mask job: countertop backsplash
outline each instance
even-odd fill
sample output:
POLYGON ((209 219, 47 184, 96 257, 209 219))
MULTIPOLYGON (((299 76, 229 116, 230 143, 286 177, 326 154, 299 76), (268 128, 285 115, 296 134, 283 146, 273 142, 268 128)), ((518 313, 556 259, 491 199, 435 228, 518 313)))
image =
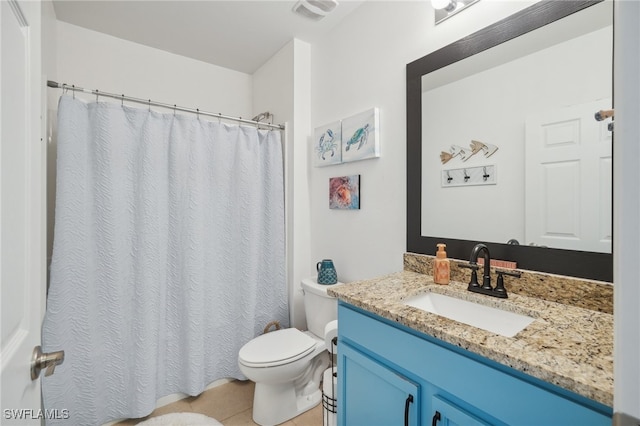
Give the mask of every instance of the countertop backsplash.
MULTIPOLYGON (((573 306, 609 314, 613 314, 613 287, 611 283, 557 275, 517 269, 522 274, 520 278, 505 276, 503 281, 508 292, 573 306)), ((411 253, 404 253, 404 270, 430 275, 434 272, 432 268, 434 256, 411 253)), ((469 282, 471 273, 469 269, 459 267, 459 263, 465 263, 469 261, 450 259, 450 274, 451 280, 465 283, 469 282)), ((495 283, 495 268, 492 266, 492 283, 495 283)))

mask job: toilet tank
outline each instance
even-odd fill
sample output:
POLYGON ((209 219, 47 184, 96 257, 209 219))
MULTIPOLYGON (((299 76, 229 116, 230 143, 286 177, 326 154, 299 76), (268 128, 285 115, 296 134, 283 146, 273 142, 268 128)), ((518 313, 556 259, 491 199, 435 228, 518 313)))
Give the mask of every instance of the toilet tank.
POLYGON ((320 338, 324 338, 324 331, 325 327, 329 322, 337 319, 337 299, 327 294, 327 288, 342 284, 327 285, 317 284, 315 277, 302 279, 301 285, 304 295, 304 301, 305 313, 308 330, 320 338))

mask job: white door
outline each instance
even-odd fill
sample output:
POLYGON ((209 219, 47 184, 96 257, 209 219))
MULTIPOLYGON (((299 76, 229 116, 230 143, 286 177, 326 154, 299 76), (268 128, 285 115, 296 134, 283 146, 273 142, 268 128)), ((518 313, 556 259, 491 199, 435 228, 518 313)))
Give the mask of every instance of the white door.
POLYGON ((44 306, 46 274, 44 180, 44 143, 41 138, 42 88, 40 49, 40 3, 35 1, 1 0, 0 5, 0 40, 1 46, 0 69, 0 223, 0 279, 1 329, 0 352, 1 402, 0 424, 41 424, 40 380, 30 380, 30 362, 34 346, 39 345, 44 306))
POLYGON ((564 249, 611 253, 612 229, 612 163, 611 132, 606 128, 610 120, 596 121, 594 116, 597 111, 611 109, 611 99, 592 102, 544 112, 530 116, 526 121, 525 172, 525 239, 526 243, 564 249))

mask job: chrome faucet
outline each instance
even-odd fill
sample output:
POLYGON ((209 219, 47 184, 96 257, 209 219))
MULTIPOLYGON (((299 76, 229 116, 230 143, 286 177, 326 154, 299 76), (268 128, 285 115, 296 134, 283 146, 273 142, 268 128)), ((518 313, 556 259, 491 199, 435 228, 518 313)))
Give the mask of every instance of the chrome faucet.
POLYGON ((460 266, 471 269, 471 278, 467 290, 478 293, 500 298, 508 298, 506 289, 504 286, 504 281, 503 274, 520 278, 520 273, 516 271, 496 270, 498 275, 496 287, 494 289, 491 284, 490 267, 490 255, 488 247, 484 244, 480 243, 474 246, 471 252, 469 264, 460 264, 460 266), (484 251, 484 258, 483 281, 482 285, 478 284, 477 271, 480 267, 477 262, 479 254, 484 251))

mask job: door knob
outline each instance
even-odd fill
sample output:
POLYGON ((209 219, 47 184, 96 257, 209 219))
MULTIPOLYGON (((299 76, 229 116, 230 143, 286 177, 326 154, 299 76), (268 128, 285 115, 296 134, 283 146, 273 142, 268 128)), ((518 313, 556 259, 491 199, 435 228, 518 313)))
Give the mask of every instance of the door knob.
POLYGON ((53 374, 56 366, 62 364, 64 360, 64 351, 59 351, 47 353, 43 353, 40 346, 36 346, 33 351, 30 367, 31 377, 32 380, 36 380, 40 375, 42 369, 46 369, 45 376, 49 376, 53 374))

